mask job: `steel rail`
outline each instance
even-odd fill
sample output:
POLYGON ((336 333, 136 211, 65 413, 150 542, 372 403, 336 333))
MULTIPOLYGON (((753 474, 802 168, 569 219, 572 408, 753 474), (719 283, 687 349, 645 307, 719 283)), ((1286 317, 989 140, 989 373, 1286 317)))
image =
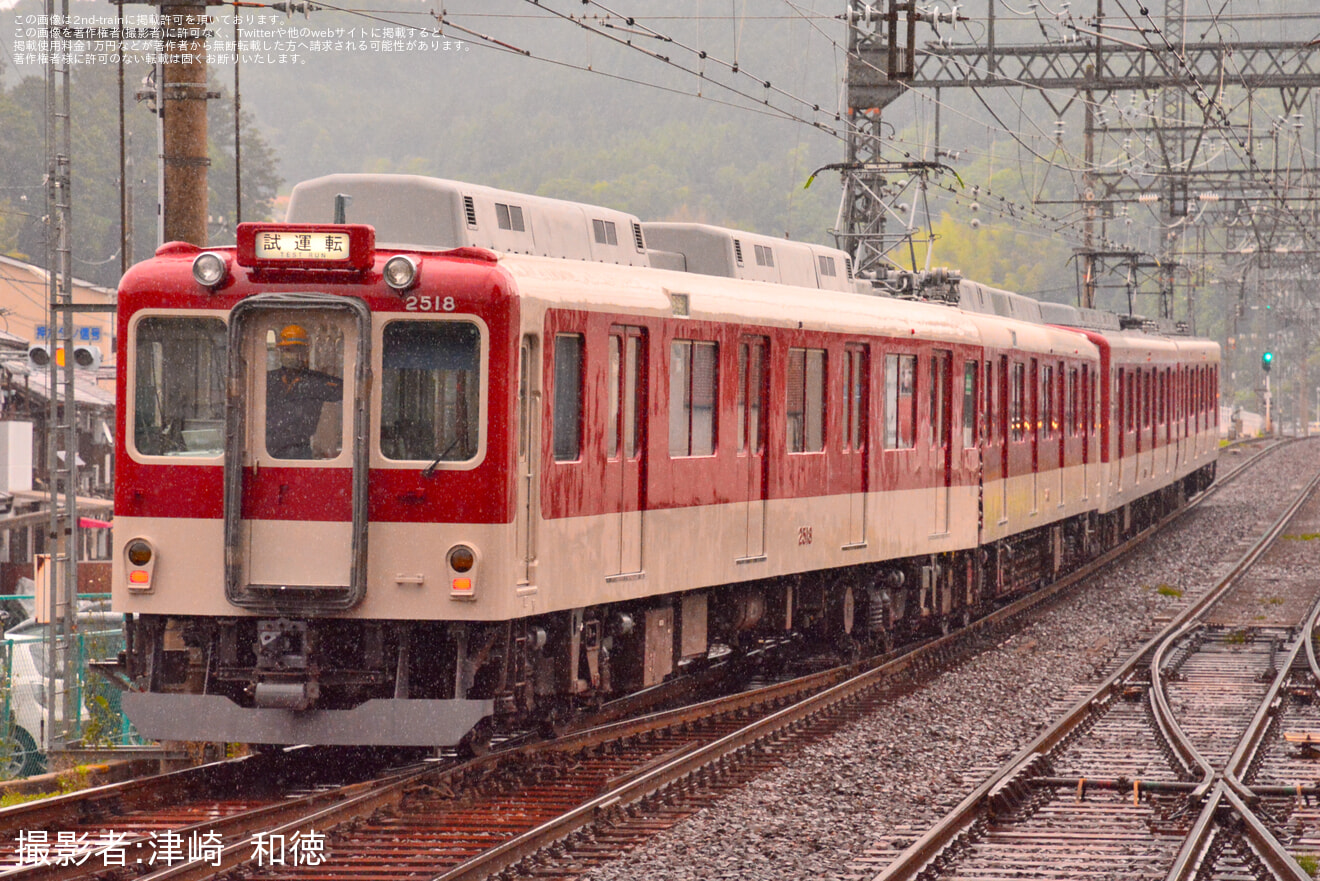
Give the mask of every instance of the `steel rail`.
MULTIPOLYGON (((805 699, 704 746, 672 759, 664 764, 632 778, 552 820, 513 838, 435 877, 432 881, 470 881, 488 876, 513 865, 565 836, 672 784, 678 784, 719 761, 729 759, 737 753, 804 722, 810 718, 841 707, 860 698, 869 690, 883 686, 892 678, 894 665, 887 665, 857 676, 805 699)), ((908 656, 895 662, 898 666, 912 657, 908 656)))
MULTIPOLYGON (((1188 770, 1197 769, 1201 774, 1201 786, 1193 795, 1194 799, 1205 796, 1220 773, 1185 734, 1168 702, 1164 671, 1170 652, 1194 631, 1203 627, 1201 612, 1187 620, 1157 648, 1150 664, 1151 686, 1148 692, 1154 717, 1161 734, 1185 764, 1188 770)), ((1320 484, 1319 472, 1294 499, 1256 543, 1241 558, 1208 596, 1219 597, 1231 589, 1273 544, 1320 484)), ((1230 777, 1228 785, 1241 795, 1250 796, 1235 778, 1230 777)), ((1276 695, 1279 684, 1277 679, 1271 693, 1276 695)), ((1289 663, 1300 647, 1295 645, 1289 663)), ((1210 606, 1202 603, 1202 612, 1210 606)), ((1267 709, 1263 705, 1257 717, 1267 709)))
MULTIPOLYGON (((635 802, 705 767, 842 701, 854 699, 887 681, 905 662, 914 658, 916 652, 860 675, 700 749, 695 750, 645 774, 635 778, 542 825, 505 842, 435 877, 431 881, 474 881, 506 869, 574 831, 597 821, 610 811, 635 802)), ((1124 544, 1050 586, 971 623, 968 627, 934 641, 922 649, 933 652, 972 631, 997 624, 1041 603, 1058 592, 1067 589, 1137 547, 1166 524, 1180 517, 1210 494, 1202 493, 1198 498, 1124 544)), ((1040 752, 1035 749, 1022 755, 1021 767, 1029 765, 1040 752)), ((1091 700, 1076 708, 1079 720, 1090 714, 1091 700)), ((1192 608, 1203 608, 1204 601, 1192 608)))
POLYGON ((1284 661, 1279 666, 1276 676, 1250 724, 1231 756, 1223 774, 1228 786, 1241 798, 1248 801, 1256 801, 1256 794, 1243 780, 1259 752, 1269 728, 1269 724, 1276 715, 1281 704, 1279 696, 1286 684, 1298 659, 1312 643, 1315 629, 1320 620, 1320 596, 1312 606, 1305 623, 1284 661))
MULTIPOLYGON (((1227 577, 1186 608, 1158 633, 1140 647, 1112 674, 1089 694, 1071 707, 1057 723, 1041 733, 973 791, 938 823, 915 841, 881 872, 874 877, 874 881, 905 881, 916 877, 925 867, 944 853, 953 842, 966 834, 983 814, 993 798, 1026 773, 1032 765, 1076 730, 1085 720, 1115 697, 1124 684, 1165 641, 1197 619, 1230 588, 1231 581, 1239 577, 1243 561, 1256 558, 1320 480, 1319 474, 1289 508, 1243 556, 1227 577)), ((1211 494, 1208 490, 1167 521, 1180 516, 1205 500, 1211 494)), ((1250 469, 1244 464, 1211 489, 1217 489, 1250 469)), ((1271 451, 1281 449, 1285 444, 1269 447, 1250 461, 1255 464, 1271 451)), ((1198 788, 1206 789, 1204 777, 1198 788)))
POLYGON ((132 801, 138 798, 154 798, 161 788, 204 782, 206 777, 217 768, 228 768, 252 758, 244 757, 147 777, 131 778, 73 792, 0 808, 0 833, 10 833, 19 829, 33 829, 51 827, 73 819, 79 821, 98 805, 114 800, 132 801))
MULTIPOLYGON (((318 791, 292 799, 273 799, 270 803, 224 816, 211 818, 171 830, 186 840, 195 832, 199 834, 218 832, 226 837, 245 836, 272 828, 273 824, 286 824, 323 806, 381 787, 382 780, 378 778, 318 791)), ((140 846, 148 837, 144 835, 125 839, 116 845, 93 848, 64 864, 53 862, 36 863, 0 873, 5 881, 60 881, 94 874, 85 868, 85 864, 100 859, 103 867, 109 867, 107 857, 113 853, 140 846)), ((407 781, 422 773, 434 773, 434 768, 412 768, 393 772, 383 779, 407 781)), ((104 868, 97 875, 109 875, 110 871, 104 868)), ((150 791, 143 794, 150 798, 150 791)))
MULTIPOLYGON (((1194 876, 1203 862, 1212 837, 1206 830, 1217 824, 1216 817, 1223 808, 1231 809, 1242 820, 1242 827, 1254 852, 1278 878, 1289 878, 1301 881, 1309 878, 1283 846, 1248 806, 1259 796, 1241 780, 1255 757, 1279 705, 1279 695, 1300 655, 1305 652, 1314 658, 1313 635, 1320 613, 1320 602, 1314 602, 1303 627, 1247 728, 1229 759, 1210 799, 1204 804, 1194 829, 1198 834, 1187 838, 1166 877, 1166 881, 1186 881, 1194 876)), ((1307 489, 1315 490, 1315 482, 1307 489)))
MULTIPOLYGON (((531 744, 520 750, 493 753, 464 764, 444 769, 427 768, 415 771, 383 785, 361 784, 372 788, 311 814, 304 813, 272 828, 268 821, 261 830, 272 836, 284 836, 286 840, 294 833, 324 832, 342 824, 384 809, 395 807, 414 787, 441 783, 496 767, 514 755, 549 751, 574 752, 595 744, 618 740, 657 730, 744 711, 756 706, 794 700, 805 690, 820 695, 823 681, 827 682, 836 671, 823 671, 801 678, 771 685, 723 699, 714 699, 694 706, 659 712, 639 719, 611 723, 572 734, 551 742, 531 744)), ((254 851, 251 840, 241 840, 226 846, 215 863, 194 862, 168 867, 142 877, 137 881, 196 881, 224 874, 252 860, 254 851)), ((877 675, 883 669, 891 675, 925 661, 920 652, 913 652, 894 659, 854 678, 877 675)), ((644 784, 652 775, 630 779, 628 785, 644 784)))
MULTIPOLYGON (((481 877, 512 864, 619 807, 634 802, 753 743, 760 742, 827 709, 858 698, 871 689, 882 687, 905 672, 919 672, 972 633, 998 624, 1035 607, 1137 547, 1178 514, 1170 516, 1058 582, 978 619, 966 628, 912 647, 907 651, 843 669, 863 671, 843 680, 839 670, 829 670, 730 697, 585 730, 550 742, 526 746, 526 752, 575 751, 594 744, 777 702, 800 701, 747 727, 638 776, 550 822, 513 839, 437 877, 448 879, 481 877)), ((411 787, 432 781, 429 776, 441 772, 429 769, 266 831, 273 836, 326 830, 375 811, 397 805, 411 787)), ((252 842, 240 841, 223 848, 218 865, 196 863, 169 867, 143 877, 143 881, 195 881, 223 874, 252 860, 252 842)), ((496 753, 442 773, 441 779, 495 765, 512 753, 496 753)))
POLYGON ((1186 881, 1199 876, 1202 871, 1215 835, 1223 833, 1221 815, 1227 809, 1241 820, 1241 829, 1254 853, 1277 878, 1292 881, 1312 881, 1311 875, 1303 870, 1243 799, 1228 785, 1226 780, 1220 779, 1215 783, 1198 818, 1164 881, 1186 881))
MULTIPOLYGON (((626 783, 574 811, 580 823, 552 821, 548 826, 580 828, 598 815, 665 786, 665 775, 685 776, 736 751, 743 736, 755 742, 800 722, 821 707, 849 701, 909 670, 918 671, 971 633, 996 625, 1037 606, 1142 545, 1155 532, 1191 511, 1248 468, 1242 466, 1172 514, 1058 582, 995 611, 959 631, 885 656, 721 699, 584 730, 551 742, 523 746, 524 752, 571 751, 596 743, 776 702, 796 701, 804 692, 819 691, 814 703, 787 708, 703 749, 689 753, 644 774, 627 777, 626 783)), ((494 766, 514 753, 504 751, 449 769, 426 768, 385 783, 355 784, 355 795, 336 804, 271 829, 269 824, 297 812, 292 810, 264 816, 262 824, 270 835, 323 830, 397 803, 410 788, 438 779, 449 780, 494 766)), ((220 868, 199 863, 165 868, 147 877, 161 881, 210 877, 251 861, 251 841, 236 841, 222 851, 220 868)), ((527 841, 506 843, 505 856, 537 850, 527 841)), ((1282 445, 1276 445, 1251 458, 1251 462, 1282 445)), ((544 841, 557 840, 564 832, 552 837, 546 829, 544 841)), ((450 872, 439 877, 465 877, 450 872)))

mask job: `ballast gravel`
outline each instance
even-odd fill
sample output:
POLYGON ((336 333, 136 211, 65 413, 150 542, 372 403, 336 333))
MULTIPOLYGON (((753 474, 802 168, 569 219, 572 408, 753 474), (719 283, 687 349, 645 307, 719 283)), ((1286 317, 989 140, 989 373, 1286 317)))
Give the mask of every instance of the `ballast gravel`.
MULTIPOLYGON (((1308 441, 1283 447, 1268 456, 1269 463, 1227 486, 1169 530, 1030 620, 1016 634, 920 686, 885 708, 802 750, 787 764, 759 778, 630 853, 583 876, 594 881, 692 881, 872 877, 1060 713, 1090 692, 1106 671, 1136 648, 1156 620, 1174 617, 1189 600, 1215 584, 1277 516, 1307 478, 1320 468, 1320 442, 1308 441)), ((1220 476, 1238 465, 1239 456, 1226 452, 1220 460, 1220 476)))

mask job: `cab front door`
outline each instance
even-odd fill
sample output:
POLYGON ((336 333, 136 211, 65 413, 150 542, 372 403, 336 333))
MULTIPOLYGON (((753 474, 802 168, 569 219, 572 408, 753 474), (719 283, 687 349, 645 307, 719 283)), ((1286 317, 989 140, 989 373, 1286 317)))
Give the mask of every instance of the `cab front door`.
POLYGON ((365 592, 367 469, 367 375, 370 333, 369 312, 359 300, 310 294, 274 294, 251 298, 235 307, 230 328, 225 497, 226 590, 231 603, 247 608, 294 613, 347 609, 360 601, 365 592))

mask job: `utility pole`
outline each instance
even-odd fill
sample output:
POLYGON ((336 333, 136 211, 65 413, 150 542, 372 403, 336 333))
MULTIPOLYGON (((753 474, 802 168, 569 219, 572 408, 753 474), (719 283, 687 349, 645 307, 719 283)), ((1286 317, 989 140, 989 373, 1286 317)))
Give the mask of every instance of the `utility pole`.
MULTIPOLYGON (((155 99, 159 136, 159 243, 181 240, 204 248, 208 242, 208 148, 207 100, 219 97, 219 93, 208 90, 206 53, 209 19, 207 0, 140 0, 159 9, 159 44, 161 51, 155 74, 155 95, 139 92, 139 98, 146 96, 155 99)), ((116 0, 122 10, 131 0, 116 0)))
POLYGON ((45 71, 46 133, 46 200, 47 333, 52 345, 48 371, 48 405, 45 437, 46 465, 48 477, 49 513, 46 550, 50 558, 44 616, 47 625, 45 703, 48 718, 42 742, 48 752, 65 746, 65 727, 73 719, 71 661, 71 615, 76 614, 77 576, 77 428, 74 387, 71 251, 71 133, 69 0, 46 0, 48 47, 45 71), (56 695, 56 680, 64 682, 64 695, 56 695), (56 705, 62 706, 61 723, 56 723, 56 705), (56 356, 62 343, 65 357, 56 356))
POLYGON ((208 192, 207 171, 210 161, 207 155, 207 98, 206 30, 209 22, 205 2, 167 1, 160 5, 165 54, 160 111, 163 115, 164 135, 164 237, 166 241, 185 241, 203 248, 207 243, 208 192))

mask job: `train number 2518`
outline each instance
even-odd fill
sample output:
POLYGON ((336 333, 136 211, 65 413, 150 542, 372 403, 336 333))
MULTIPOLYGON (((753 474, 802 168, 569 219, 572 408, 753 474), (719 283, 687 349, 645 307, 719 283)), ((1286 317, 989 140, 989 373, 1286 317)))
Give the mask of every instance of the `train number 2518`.
POLYGON ((408 295, 405 300, 405 307, 407 311, 441 311, 450 312, 455 310, 456 306, 454 298, 426 295, 408 295))

